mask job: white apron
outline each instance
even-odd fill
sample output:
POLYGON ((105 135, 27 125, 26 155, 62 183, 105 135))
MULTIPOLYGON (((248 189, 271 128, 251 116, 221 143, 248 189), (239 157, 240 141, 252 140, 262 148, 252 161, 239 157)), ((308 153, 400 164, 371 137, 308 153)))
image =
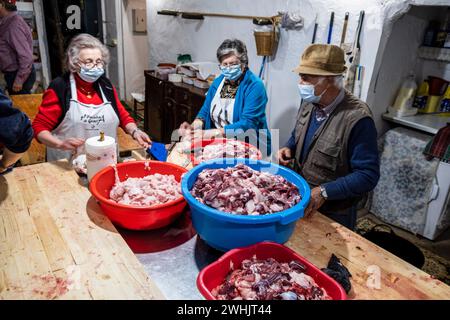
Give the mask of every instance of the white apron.
MULTIPOLYGON (((113 137, 117 142, 117 131, 120 121, 110 102, 106 98, 101 88, 100 89, 103 103, 99 105, 85 104, 78 101, 75 80, 72 73, 70 77, 71 94, 70 107, 63 120, 56 129, 52 130, 52 134, 61 140, 72 138, 76 138, 87 139, 94 136, 98 136, 100 131, 104 131, 105 135, 113 137)), ((53 161, 61 159, 66 159, 70 160, 73 152, 47 147, 47 161, 53 161)), ((84 145, 78 149, 77 153, 85 154, 84 145)))
POLYGON ((222 128, 227 125, 233 123, 233 118, 235 99, 221 98, 221 91, 225 81, 225 77, 219 86, 211 103, 210 110, 210 117, 216 128, 222 128))

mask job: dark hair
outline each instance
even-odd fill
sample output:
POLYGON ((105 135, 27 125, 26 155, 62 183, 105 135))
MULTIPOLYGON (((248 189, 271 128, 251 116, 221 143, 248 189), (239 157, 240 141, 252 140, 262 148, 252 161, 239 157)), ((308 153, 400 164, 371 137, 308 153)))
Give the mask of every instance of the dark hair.
POLYGON ((7 11, 12 11, 10 12, 17 11, 17 6, 6 2, 2 0, 0 0, 0 2, 4 7, 7 11))
POLYGON ((232 53, 238 57, 241 63, 248 65, 248 58, 246 45, 241 40, 235 39, 227 39, 222 42, 222 43, 217 50, 217 58, 220 64, 222 62, 223 58, 231 53, 232 53))

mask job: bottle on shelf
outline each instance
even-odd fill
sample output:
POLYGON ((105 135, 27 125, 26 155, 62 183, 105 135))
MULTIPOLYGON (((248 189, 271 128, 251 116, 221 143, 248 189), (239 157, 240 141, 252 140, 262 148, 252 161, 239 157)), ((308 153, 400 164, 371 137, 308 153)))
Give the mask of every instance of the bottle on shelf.
POLYGON ((418 109, 413 107, 414 98, 417 90, 417 85, 415 81, 415 76, 411 71, 410 74, 407 76, 399 90, 393 105, 388 107, 388 112, 396 116, 410 116, 415 115, 418 111, 418 109))
POLYGON ((413 108, 413 104, 417 89, 417 85, 416 83, 414 73, 410 72, 403 82, 398 92, 393 105, 388 107, 388 112, 395 116, 401 117, 412 116, 418 112, 417 108, 413 108))
POLYGON ((438 31, 439 27, 439 22, 435 20, 432 21, 431 20, 426 30, 425 31, 423 43, 424 46, 434 46, 435 42, 436 35, 438 31))
POLYGON ((450 6, 448 9, 447 7, 445 18, 440 25, 440 27, 437 33, 436 34, 435 46, 438 47, 445 47, 447 39, 447 36, 450 30, 449 31, 450 15, 450 6))

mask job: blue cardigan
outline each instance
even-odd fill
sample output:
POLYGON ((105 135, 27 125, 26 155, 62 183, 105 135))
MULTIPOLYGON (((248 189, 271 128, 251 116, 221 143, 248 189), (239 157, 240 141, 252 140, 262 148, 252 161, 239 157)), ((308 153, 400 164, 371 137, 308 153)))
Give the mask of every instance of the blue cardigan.
MULTIPOLYGON (((271 151, 271 136, 268 128, 265 109, 268 100, 265 88, 263 82, 253 73, 249 70, 247 70, 238 88, 235 99, 233 118, 233 123, 224 127, 225 132, 227 136, 237 136, 250 129, 254 129, 257 134, 259 147, 264 154, 262 146, 266 145, 265 141, 259 135, 259 130, 265 129, 267 133, 267 154, 269 155, 271 151)), ((205 101, 196 118, 201 118, 204 122, 206 130, 214 127, 210 114, 211 104, 214 97, 224 77, 221 75, 215 79, 207 93, 205 101)))

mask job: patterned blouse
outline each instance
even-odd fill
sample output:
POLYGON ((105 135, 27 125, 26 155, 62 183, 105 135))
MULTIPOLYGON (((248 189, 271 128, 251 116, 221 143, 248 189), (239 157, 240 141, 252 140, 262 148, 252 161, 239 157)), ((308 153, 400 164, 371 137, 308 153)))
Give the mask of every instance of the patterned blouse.
POLYGON ((224 84, 220 93, 220 97, 224 99, 235 99, 236 95, 238 89, 240 84, 244 77, 246 69, 245 69, 239 79, 232 84, 230 80, 226 79, 225 80, 224 84))

